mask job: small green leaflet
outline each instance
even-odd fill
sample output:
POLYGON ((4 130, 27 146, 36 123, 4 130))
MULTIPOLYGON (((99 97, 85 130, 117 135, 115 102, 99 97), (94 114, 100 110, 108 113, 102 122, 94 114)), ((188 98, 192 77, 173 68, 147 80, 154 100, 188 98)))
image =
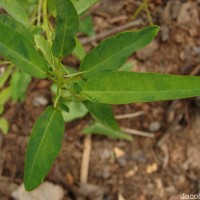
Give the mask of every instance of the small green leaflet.
POLYGON ((108 127, 112 128, 114 130, 119 130, 119 127, 115 119, 113 114, 111 105, 96 103, 88 101, 85 101, 84 103, 87 108, 91 113, 95 119, 103 124, 108 127))
POLYGON ((0 92, 0 114, 2 114, 4 110, 4 106, 7 101, 8 101, 11 96, 11 88, 9 87, 5 88, 0 92))
POLYGON ((83 131, 84 134, 100 134, 111 138, 118 139, 125 139, 131 141, 132 139, 133 138, 129 135, 119 130, 113 130, 113 129, 106 126, 98 122, 95 122, 95 123, 85 128, 83 131))
POLYGON ((56 18, 55 37, 54 42, 53 40, 52 51, 55 57, 61 57, 69 55, 74 49, 76 45, 75 38, 76 33, 78 32, 79 26, 79 18, 77 13, 71 0, 57 0, 56 7, 57 14, 56 18))
MULTIPOLYGON (((21 33, 20 29, 16 28, 16 29, 12 28, 15 26, 10 26, 10 24, 6 22, 0 21, 0 54, 4 57, 12 62, 23 71, 37 78, 46 78, 47 76, 48 66, 45 60, 33 46, 31 42, 21 33)), ((16 27, 18 27, 17 24, 16 27)))
POLYGON ((51 50, 49 43, 47 41, 43 36, 39 35, 34 35, 34 39, 36 44, 36 48, 42 52, 44 56, 44 57, 48 63, 52 66, 54 66, 54 58, 52 53, 51 50))
POLYGON ((5 0, 0 0, 0 7, 1 7, 10 15, 15 19, 21 23, 26 26, 28 26, 29 21, 28 16, 23 7, 17 0, 11 0, 13 1, 5 0))
POLYGON ((124 104, 136 102, 146 102, 162 100, 167 100, 200 96, 200 77, 190 76, 183 76, 147 73, 121 72, 113 72, 106 74, 96 74, 96 76, 83 83, 82 84, 83 89, 80 94, 85 97, 85 99, 96 102, 111 104, 124 104))
POLYGON ((129 56, 134 52, 144 47, 150 43, 159 31, 159 27, 157 26, 149 26, 138 31, 132 32, 123 32, 117 35, 111 37, 107 39, 101 43, 88 54, 85 57, 81 63, 80 67, 80 71, 87 71, 84 75, 85 78, 88 78, 94 76, 97 72, 112 71, 116 70, 123 65, 129 56))
POLYGON ((76 46, 73 52, 73 53, 79 60, 83 60, 84 56, 85 58, 86 53, 83 46, 82 45, 78 38, 75 38, 76 42, 76 46))
POLYGON ((12 71, 12 66, 10 66, 6 68, 5 73, 4 71, 2 75, 0 75, 0 87, 1 89, 4 84, 5 84, 9 77, 12 71))
POLYGON ((82 102, 69 102, 65 104, 68 106, 69 110, 69 112, 64 112, 64 111, 62 112, 63 116, 65 122, 69 122, 76 119, 84 117, 88 112, 87 108, 85 106, 82 102))
POLYGON ((29 74, 19 71, 21 72, 17 72, 13 74, 12 75, 10 82, 11 90, 11 95, 12 99, 16 102, 23 102, 25 98, 26 92, 30 82, 31 82, 31 76, 29 74))
POLYGON ((11 89, 12 88, 8 87, 4 89, 0 92, 0 105, 3 105, 7 102, 11 95, 11 89))
POLYGON ((58 155, 61 148, 61 142, 63 137, 64 131, 64 123, 63 118, 60 112, 50 105, 38 119, 35 124, 29 141, 27 150, 26 155, 25 167, 24 178, 24 183, 26 191, 30 191, 36 188, 40 184, 41 184, 43 180, 51 168, 54 161, 58 155))
POLYGON ((0 118, 0 133, 2 131, 5 136, 8 132, 9 128, 9 124, 7 120, 3 118, 0 118))

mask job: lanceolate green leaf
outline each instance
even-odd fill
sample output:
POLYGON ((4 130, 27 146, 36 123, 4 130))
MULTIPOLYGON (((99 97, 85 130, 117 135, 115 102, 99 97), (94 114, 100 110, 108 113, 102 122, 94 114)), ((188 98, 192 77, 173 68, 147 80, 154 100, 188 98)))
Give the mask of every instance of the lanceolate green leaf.
POLYGON ((0 55, 11 61, 18 67, 23 71, 37 78, 45 78, 47 75, 48 67, 46 62, 42 56, 36 50, 33 46, 31 42, 22 34, 17 30, 17 31, 11 27, 9 27, 7 23, 1 23, 0 21, 0 55))
POLYGON ((150 26, 135 32, 124 32, 107 39, 101 43, 95 48, 87 55, 85 57, 82 62, 80 67, 80 71, 87 71, 84 76, 86 78, 94 76, 97 72, 108 71, 113 71, 117 69, 123 65, 128 57, 134 52, 144 47, 151 42, 156 35, 159 30, 159 26, 150 26))
POLYGON ((24 37, 28 40, 33 44, 34 44, 33 34, 32 34, 30 30, 20 23, 15 20, 11 17, 7 15, 0 15, 0 24, 1 24, 8 27, 9 28, 15 31, 24 37))
POLYGON ((78 38, 75 38, 76 42, 76 46, 73 52, 73 53, 79 60, 83 60, 84 56, 85 58, 86 53, 83 46, 82 45, 78 38))
POLYGON ((196 96, 200 96, 200 77, 190 76, 185 76, 169 75, 149 73, 120 72, 112 72, 106 75, 101 74, 94 77, 90 79, 83 84, 83 89, 81 93, 87 99, 91 101, 112 104, 124 104, 136 102, 145 102, 162 100, 166 100, 184 98, 192 97, 196 96))
POLYGON ((10 83, 11 89, 11 96, 12 98, 15 102, 20 101, 18 102, 23 102, 26 94, 26 92, 30 82, 31 82, 31 76, 29 74, 19 71, 21 72, 17 72, 13 74, 12 75, 10 83))
POLYGON ((76 45, 75 39, 75 35, 78 31, 79 27, 79 20, 78 15, 71 0, 58 0, 56 4, 57 15, 56 18, 55 38, 53 42, 52 49, 54 56, 59 57, 65 56, 71 54, 76 45))
POLYGON ((59 152, 61 147, 61 143, 64 132, 64 123, 62 115, 56 109, 51 106, 49 106, 39 118, 36 122, 32 132, 31 137, 29 141, 27 150, 26 155, 25 169, 24 176, 24 182, 26 190, 30 191, 36 188, 43 180, 51 168, 52 165, 59 152))
POLYGON ((22 5, 16 0, 8 1, 10 0, 1 0, 0 3, 0 7, 1 7, 6 10, 6 12, 10 15, 15 19, 26 26, 28 26, 28 22, 29 22, 28 16, 22 5))
POLYGON ((97 122, 95 122, 95 123, 85 128, 83 131, 84 134, 99 134, 110 137, 110 138, 121 139, 125 139, 131 141, 132 139, 133 138, 129 135, 119 130, 114 130, 111 128, 106 126, 101 123, 97 122))
POLYGON ((85 101, 84 104, 85 104, 87 108, 91 113, 97 121, 99 121, 106 126, 111 128, 115 130, 119 130, 119 127, 115 119, 112 111, 112 107, 111 106, 106 104, 96 103, 88 101, 85 101))

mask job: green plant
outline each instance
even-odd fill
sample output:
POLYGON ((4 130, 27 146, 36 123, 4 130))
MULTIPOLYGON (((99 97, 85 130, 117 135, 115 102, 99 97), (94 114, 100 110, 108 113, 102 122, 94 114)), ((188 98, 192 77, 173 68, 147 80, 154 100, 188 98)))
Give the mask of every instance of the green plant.
MULTIPOLYGON (((13 75, 13 82, 17 82, 16 86, 21 84, 19 76, 27 76, 26 73, 36 78, 42 79, 47 78, 53 82, 56 87, 56 92, 54 101, 54 105, 48 107, 35 123, 27 148, 24 177, 25 188, 29 191, 37 187, 44 179, 51 167, 61 148, 61 143, 64 132, 64 121, 62 112, 70 112, 72 102, 79 103, 87 108, 96 122, 84 130, 84 133, 89 134, 95 132, 106 135, 113 138, 119 138, 131 140, 130 136, 122 132, 114 118, 110 104, 124 104, 136 102, 143 102, 174 99, 191 97, 200 95, 200 77, 168 75, 152 73, 138 73, 123 71, 119 70, 132 53, 144 47, 151 42, 159 30, 159 26, 150 26, 134 32, 130 31, 120 33, 105 40, 90 52, 86 55, 82 46, 76 36, 79 29, 79 15, 98 0, 72 0, 40 0, 38 6, 38 12, 31 11, 32 15, 31 20, 34 24, 30 26, 28 21, 26 11, 20 2, 26 5, 29 1, 22 1, 12 0, 12 3, 5 0, 1 0, 0 5, 11 15, 0 15, 0 54, 5 58, 9 60, 24 73, 13 75), (75 72, 62 64, 62 58, 72 53, 81 60, 79 71, 75 72), (55 28, 47 16, 55 16, 55 28), (34 26, 35 22, 36 18, 38 26, 34 26), (41 17, 43 22, 41 26, 41 17)), ((23 80, 27 84, 30 78, 24 77, 23 80)), ((5 99, 0 98, 0 105, 5 102, 5 99)), ((7 88, 5 92, 10 93, 10 88, 7 88)))

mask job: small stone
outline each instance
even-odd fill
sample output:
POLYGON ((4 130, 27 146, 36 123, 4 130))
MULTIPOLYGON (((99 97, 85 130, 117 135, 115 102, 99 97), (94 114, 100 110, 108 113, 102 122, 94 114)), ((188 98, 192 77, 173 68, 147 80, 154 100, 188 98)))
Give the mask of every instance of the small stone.
POLYGON ((151 174, 157 171, 158 170, 158 166, 157 163, 152 163, 154 164, 148 164, 146 170, 147 174, 151 174))
POLYGON ((168 41, 169 37, 169 30, 168 26, 161 26, 161 38, 163 42, 164 42, 168 41))
POLYGON ((125 155, 125 152, 121 149, 117 147, 116 146, 113 150, 115 154, 115 155, 117 158, 121 157, 125 155))
POLYGON ((17 190, 12 193, 12 197, 16 200, 42 200, 46 199, 51 200, 59 200, 63 199, 64 195, 64 190, 60 186, 52 184, 53 183, 47 182, 43 182, 39 187, 34 190, 30 192, 25 191, 24 185, 22 183, 21 185, 17 190))
POLYGON ((127 162, 124 156, 120 157, 117 159, 118 164, 122 167, 125 167, 127 164, 127 162))
POLYGON ((121 193, 119 193, 118 196, 118 200, 125 200, 125 199, 121 193))
POLYGON ((160 130, 161 126, 160 122, 156 121, 152 122, 151 121, 149 128, 150 131, 152 132, 156 132, 160 130))
POLYGON ((128 178, 134 176, 138 170, 138 167, 136 166, 134 166, 134 168, 128 171, 124 174, 125 178, 128 178))
POLYGON ((181 51, 179 55, 180 58, 183 62, 185 59, 185 55, 184 51, 181 51))
POLYGON ((101 159, 105 160, 111 158, 112 156, 112 151, 107 149, 103 149, 100 155, 99 155, 101 159))
POLYGON ((192 51, 195 52, 193 53, 197 55, 200 54, 200 46, 194 46, 192 49, 192 51))
POLYGON ((183 34, 179 34, 179 33, 175 35, 175 39, 176 43, 181 44, 185 43, 185 40, 183 34))
POLYGON ((38 96, 34 97, 32 102, 33 106, 37 107, 42 106, 46 106, 48 104, 48 100, 43 96, 38 96))

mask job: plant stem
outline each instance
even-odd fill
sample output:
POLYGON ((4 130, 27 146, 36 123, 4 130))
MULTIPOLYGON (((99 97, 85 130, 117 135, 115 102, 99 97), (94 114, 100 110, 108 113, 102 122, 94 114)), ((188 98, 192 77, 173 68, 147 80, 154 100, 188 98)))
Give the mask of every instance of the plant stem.
POLYGON ((38 10, 37 21, 37 26, 40 26, 41 24, 41 16, 42 4, 42 0, 39 0, 38 6, 38 10))
POLYGON ((79 76, 85 73, 85 71, 81 72, 79 72, 72 74, 66 75, 63 77, 68 78, 69 78, 77 76, 79 76))
POLYGON ((54 106, 56 109, 58 105, 58 101, 60 97, 60 88, 57 89, 56 98, 54 102, 54 106))
POLYGON ((7 65, 12 63, 9 61, 0 61, 0 65, 7 65))
POLYGON ((145 6, 143 2, 137 9, 130 19, 130 21, 133 21, 139 14, 144 8, 145 6))
POLYGON ((153 26, 153 20, 150 12, 148 7, 148 3, 147 0, 144 0, 144 6, 147 16, 148 20, 151 26, 152 24, 153 26))
POLYGON ((51 43, 51 34, 48 23, 47 7, 47 0, 43 0, 43 22, 44 30, 45 30, 48 42, 51 43))

